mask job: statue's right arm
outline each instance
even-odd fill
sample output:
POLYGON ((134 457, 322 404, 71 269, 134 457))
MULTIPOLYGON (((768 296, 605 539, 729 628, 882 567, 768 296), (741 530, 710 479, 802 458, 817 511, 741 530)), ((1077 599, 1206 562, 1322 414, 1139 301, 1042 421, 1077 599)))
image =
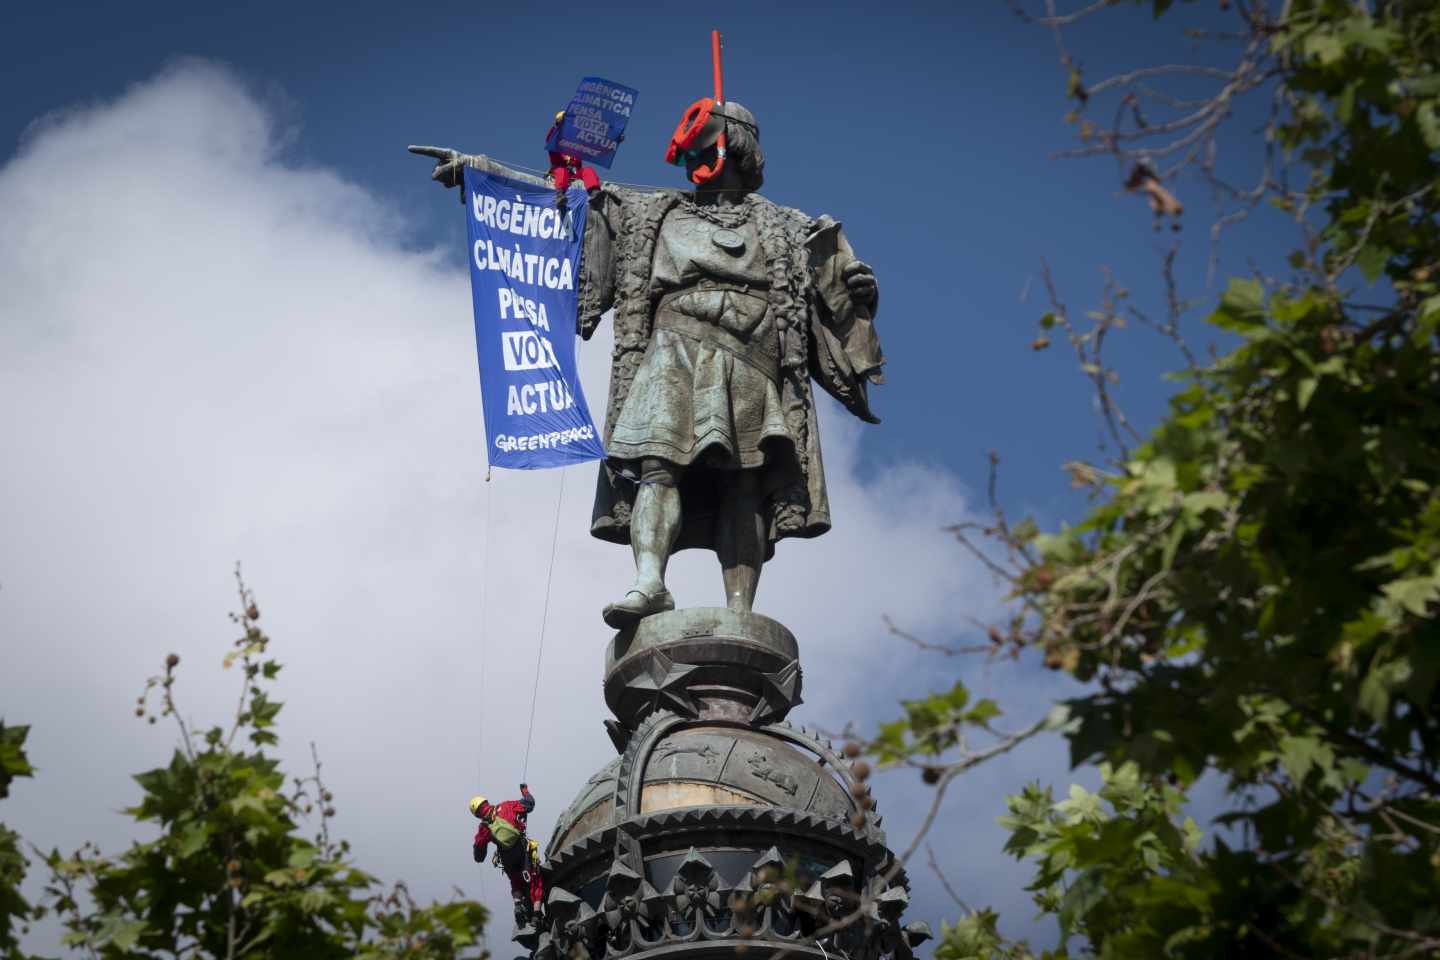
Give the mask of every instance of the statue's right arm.
MULTIPOLYGON (((603 314, 614 305, 615 279, 614 247, 616 235, 623 220, 622 208, 627 190, 608 184, 590 191, 589 210, 585 232, 576 331, 587 340, 594 334, 603 314)), ((430 177, 447 188, 456 186, 463 180, 463 169, 467 167, 508 177, 548 189, 554 189, 550 180, 511 168, 481 154, 469 155, 452 149, 432 146, 412 145, 407 148, 414 154, 435 158, 436 163, 430 177)))
POLYGON ((463 178, 463 170, 466 166, 482 171, 504 176, 540 187, 550 188, 554 185, 547 179, 509 167, 482 154, 469 155, 449 148, 419 145, 411 145, 407 148, 411 153, 434 158, 436 162, 431 178, 447 188, 457 186, 463 178))

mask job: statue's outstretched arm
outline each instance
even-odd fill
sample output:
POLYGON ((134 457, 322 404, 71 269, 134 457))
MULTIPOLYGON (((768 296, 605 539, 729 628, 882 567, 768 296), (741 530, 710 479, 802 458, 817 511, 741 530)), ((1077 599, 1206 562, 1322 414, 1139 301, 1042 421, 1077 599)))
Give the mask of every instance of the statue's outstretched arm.
MULTIPOLYGON (((613 306, 615 290, 614 265, 614 238, 625 191, 608 185, 590 191, 590 215, 584 236, 584 257, 582 261, 579 309, 577 313, 577 332, 588 340, 599 324, 602 314, 613 306)), ((410 144, 409 152, 433 158, 437 161, 430 177, 447 188, 456 186, 461 182, 465 166, 504 176, 547 189, 554 188, 551 181, 507 166, 481 154, 465 154, 450 148, 410 144)))
POLYGON ((482 154, 465 154, 449 148, 419 145, 411 145, 407 148, 411 153, 434 158, 436 162, 431 178, 448 188, 458 185, 462 178, 462 169, 467 166, 479 170, 507 177, 537 186, 548 188, 553 186, 549 180, 507 166, 482 154))

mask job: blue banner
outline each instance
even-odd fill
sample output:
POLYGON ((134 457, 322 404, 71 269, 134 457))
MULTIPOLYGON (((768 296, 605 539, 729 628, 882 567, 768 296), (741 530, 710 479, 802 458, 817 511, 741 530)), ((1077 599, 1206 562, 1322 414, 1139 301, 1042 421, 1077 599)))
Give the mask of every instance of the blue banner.
POLYGON ((604 451, 583 395, 575 359, 578 270, 588 197, 582 186, 570 189, 564 210, 557 207, 555 191, 466 168, 467 216, 474 315, 489 463, 500 468, 527 469, 558 467, 605 457, 604 451))
POLYGON ((609 168, 633 109, 638 90, 613 83, 598 77, 587 77, 582 79, 575 95, 566 108, 560 130, 547 139, 546 149, 572 156, 593 165, 609 168))

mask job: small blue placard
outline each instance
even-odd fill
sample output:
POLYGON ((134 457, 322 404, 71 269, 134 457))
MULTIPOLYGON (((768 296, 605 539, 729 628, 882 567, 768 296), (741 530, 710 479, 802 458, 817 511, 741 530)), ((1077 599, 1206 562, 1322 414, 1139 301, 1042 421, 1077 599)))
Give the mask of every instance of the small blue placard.
POLYGON ((564 118, 558 133, 552 133, 547 139, 546 148, 552 151, 572 156, 594 165, 609 168, 616 152, 621 137, 633 110, 638 90, 597 77, 584 77, 566 109, 564 118))

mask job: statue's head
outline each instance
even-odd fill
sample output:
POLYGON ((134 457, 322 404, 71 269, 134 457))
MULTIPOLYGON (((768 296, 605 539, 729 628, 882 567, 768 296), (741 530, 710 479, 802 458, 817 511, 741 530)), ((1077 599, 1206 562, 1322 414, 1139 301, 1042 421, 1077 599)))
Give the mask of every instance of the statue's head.
POLYGON ((668 162, 685 165, 688 179, 699 187, 727 177, 744 190, 756 190, 763 184, 764 156, 759 140, 758 125, 753 114, 736 100, 717 103, 711 98, 703 98, 690 106, 672 137, 666 156, 668 162))

